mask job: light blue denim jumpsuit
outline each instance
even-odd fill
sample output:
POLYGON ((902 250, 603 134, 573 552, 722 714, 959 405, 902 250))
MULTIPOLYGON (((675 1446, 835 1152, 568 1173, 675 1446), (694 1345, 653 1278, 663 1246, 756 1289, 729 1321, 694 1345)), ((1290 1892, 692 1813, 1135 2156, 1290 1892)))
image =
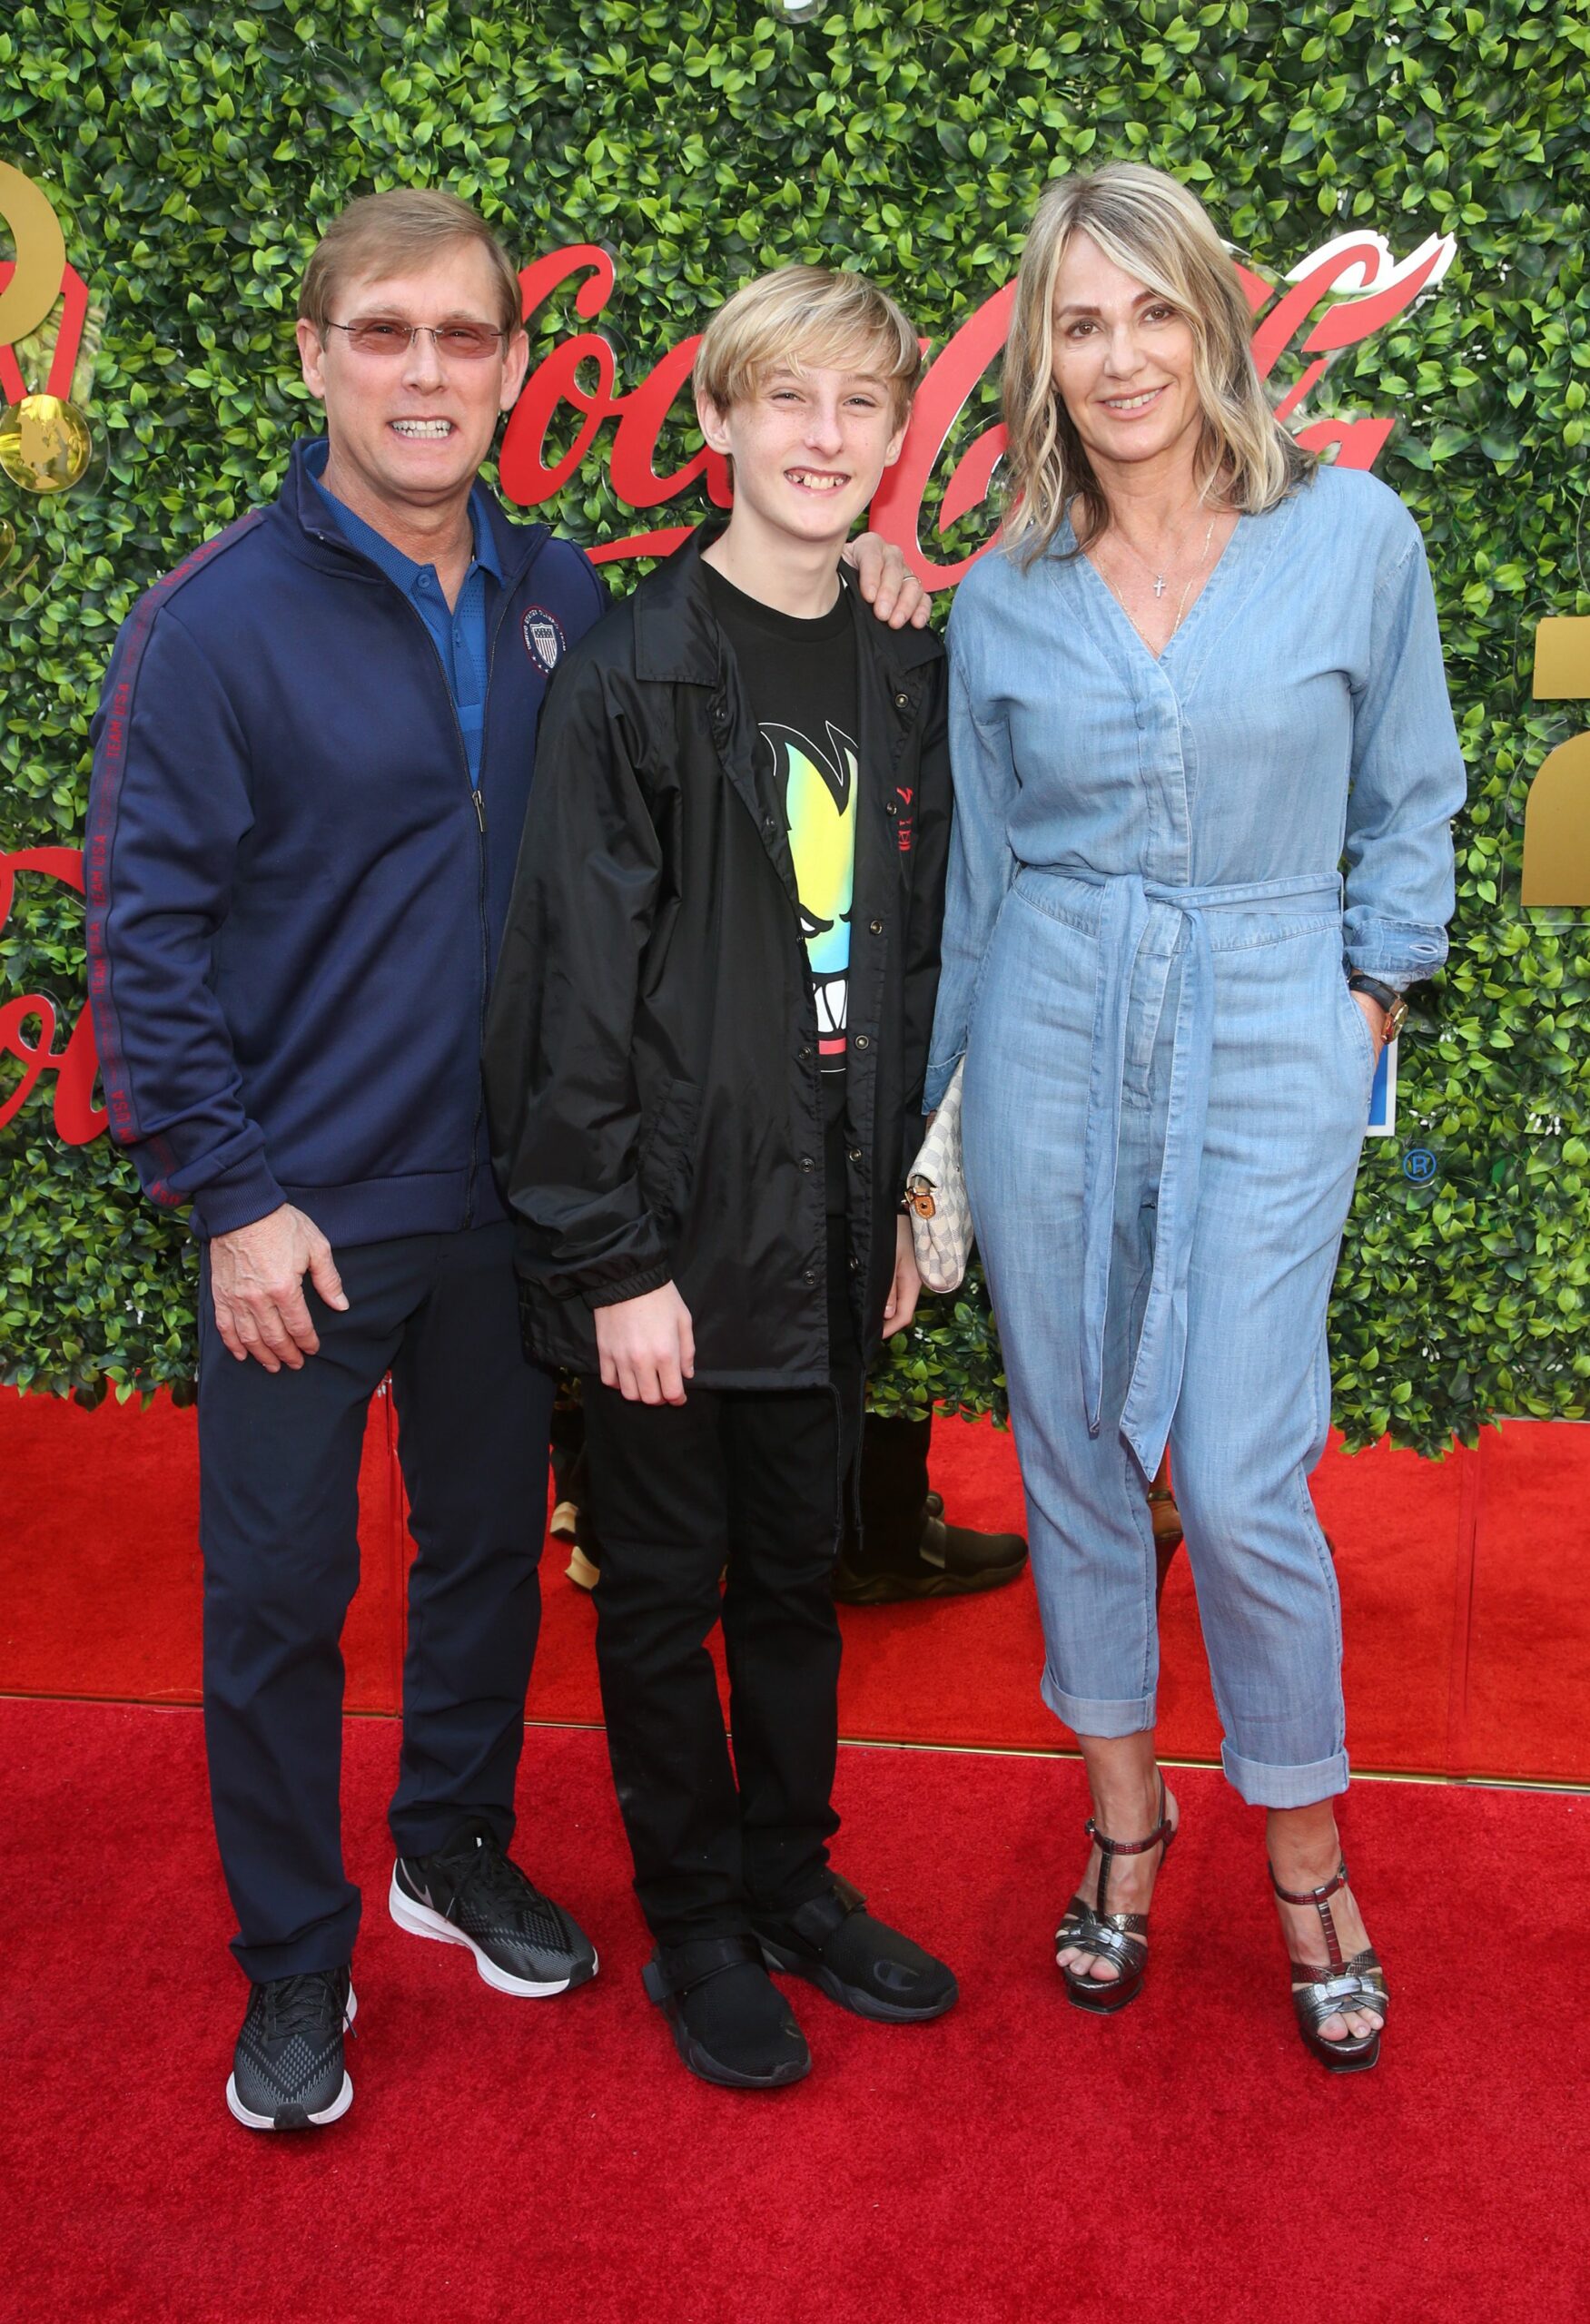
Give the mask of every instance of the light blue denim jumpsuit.
POLYGON ((1027 571, 996 549, 960 584, 950 623, 955 817, 937 1019, 924 1103, 934 1106, 964 1050, 964 1168, 1002 1342, 1046 1643, 1043 1699, 1074 1730, 1117 1738, 1154 1725, 1158 1669, 1154 1550, 1143 1489, 1169 1443, 1231 1780, 1246 1801, 1285 1809, 1339 1793, 1347 1785, 1338 1591, 1307 1484, 1329 1424, 1327 1304, 1364 1131, 1374 1063, 1370 1034, 1344 980, 1358 970, 1400 990, 1440 966, 1454 896, 1449 822, 1466 793, 1422 539, 1397 497, 1368 474, 1325 468, 1269 514, 1242 517, 1204 588, 1157 662, 1069 531, 1027 571))

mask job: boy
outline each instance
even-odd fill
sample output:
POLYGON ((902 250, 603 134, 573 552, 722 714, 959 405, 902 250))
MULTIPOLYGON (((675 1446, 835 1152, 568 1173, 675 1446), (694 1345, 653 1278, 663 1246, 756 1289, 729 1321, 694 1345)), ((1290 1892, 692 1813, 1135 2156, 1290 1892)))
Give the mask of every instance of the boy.
POLYGON ((514 1213, 528 1349, 581 1374, 602 1563, 597 1644, 612 1767, 656 1953, 644 1976, 692 2071, 729 2087, 774 2088, 809 2071, 808 2049, 765 1967, 803 1974, 844 2005, 882 2021, 935 2017, 957 1997, 948 1968, 868 1915, 857 1893, 828 1869, 840 1640, 829 1588, 845 1480, 854 1459, 864 1366, 881 1336, 909 1323, 919 1287, 900 1192, 915 1139, 935 987, 950 810, 943 649, 926 631, 876 635, 838 565, 846 537, 900 448, 921 362, 914 332, 895 304, 859 276, 793 266, 747 285, 711 320, 695 366, 697 409, 707 441, 732 460, 736 498, 726 529, 699 532, 568 655, 539 732, 538 770, 487 1038, 495 1164, 514 1213), (706 1638, 722 1613, 736 1761, 731 1767, 706 1638))

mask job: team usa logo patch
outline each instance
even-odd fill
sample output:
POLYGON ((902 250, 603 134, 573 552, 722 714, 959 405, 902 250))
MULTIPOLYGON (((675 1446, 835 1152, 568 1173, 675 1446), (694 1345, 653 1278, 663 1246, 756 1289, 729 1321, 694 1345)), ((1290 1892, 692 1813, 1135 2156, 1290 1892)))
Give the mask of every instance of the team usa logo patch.
POLYGON ((525 646, 532 661, 543 674, 549 676, 565 651, 566 642, 560 624, 552 613, 541 606, 531 606, 523 616, 522 632, 525 646))

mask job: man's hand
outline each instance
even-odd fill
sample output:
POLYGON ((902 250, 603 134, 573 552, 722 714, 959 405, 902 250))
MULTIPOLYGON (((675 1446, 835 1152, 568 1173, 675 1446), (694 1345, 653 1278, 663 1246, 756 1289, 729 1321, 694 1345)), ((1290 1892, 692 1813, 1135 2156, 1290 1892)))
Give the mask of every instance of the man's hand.
POLYGON ((896 1219, 896 1258, 894 1276, 884 1316, 884 1334, 888 1337, 906 1329, 913 1320, 922 1287, 916 1259, 911 1221, 903 1215, 896 1219))
POLYGON ((695 1354, 691 1315, 671 1282, 649 1293, 593 1310, 602 1384, 618 1390, 627 1399, 652 1405, 685 1403, 685 1383, 693 1377, 695 1354))
POLYGON ((291 1205, 283 1205, 258 1221, 212 1239, 210 1246, 211 1285, 218 1330, 226 1347, 240 1362, 252 1355, 270 1373, 302 1367, 304 1357, 319 1351, 320 1343, 303 1295, 302 1278, 308 1272, 321 1297, 331 1307, 346 1311, 348 1305, 328 1241, 311 1220, 291 1205))
POLYGON ((860 591, 877 618, 897 630, 908 625, 920 629, 929 621, 930 595, 909 571, 900 548, 876 534, 868 531, 845 546, 843 557, 856 570, 860 591))
POLYGON ((1373 1052, 1378 1061, 1384 1041, 1388 1012, 1368 993, 1353 990, 1350 996, 1362 1012, 1370 1034, 1373 1052))

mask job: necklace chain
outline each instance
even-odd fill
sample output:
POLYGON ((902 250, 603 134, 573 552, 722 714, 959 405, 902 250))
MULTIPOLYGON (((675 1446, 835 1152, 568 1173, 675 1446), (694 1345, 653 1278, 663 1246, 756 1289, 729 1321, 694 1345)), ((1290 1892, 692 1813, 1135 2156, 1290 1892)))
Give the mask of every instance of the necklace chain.
MULTIPOLYGON (((1175 619, 1166 643, 1176 635, 1186 611, 1188 596, 1208 557, 1214 529, 1220 512, 1217 509, 1211 516, 1199 556, 1183 587, 1175 619)), ((1153 580, 1156 601, 1162 597, 1167 584, 1165 576, 1155 569, 1135 547, 1124 531, 1118 531, 1117 536, 1143 569, 1153 580)), ((1138 626, 1121 592, 1101 567, 1097 568, 1134 627, 1138 626)))

